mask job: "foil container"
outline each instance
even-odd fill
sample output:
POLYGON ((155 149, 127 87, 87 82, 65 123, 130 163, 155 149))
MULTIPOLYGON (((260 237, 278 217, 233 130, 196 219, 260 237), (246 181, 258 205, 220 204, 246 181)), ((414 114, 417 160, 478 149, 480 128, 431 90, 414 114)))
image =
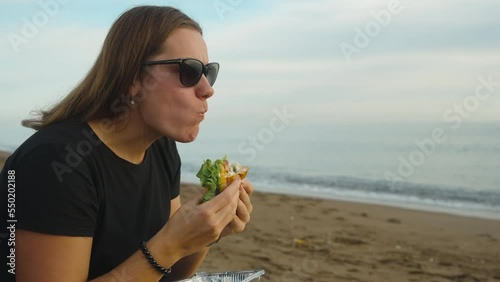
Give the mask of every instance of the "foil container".
POLYGON ((260 281, 260 277, 264 275, 265 271, 261 269, 256 270, 235 271, 215 273, 201 272, 195 274, 192 278, 183 280, 176 282, 256 282, 260 281))

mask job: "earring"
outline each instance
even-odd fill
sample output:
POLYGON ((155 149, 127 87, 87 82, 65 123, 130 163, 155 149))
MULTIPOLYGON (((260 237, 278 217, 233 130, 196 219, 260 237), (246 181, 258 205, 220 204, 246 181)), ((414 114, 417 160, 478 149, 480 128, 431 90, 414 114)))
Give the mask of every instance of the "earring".
POLYGON ((133 101, 132 99, 130 102, 131 105, 134 105, 135 103, 134 99, 133 101))

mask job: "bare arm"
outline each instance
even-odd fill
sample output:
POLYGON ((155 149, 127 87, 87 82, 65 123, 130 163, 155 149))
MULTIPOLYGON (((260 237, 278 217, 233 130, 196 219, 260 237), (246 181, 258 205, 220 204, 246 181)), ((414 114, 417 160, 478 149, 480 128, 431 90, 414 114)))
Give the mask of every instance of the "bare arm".
MULTIPOLYGON (((92 243, 92 238, 63 236, 45 234, 19 229, 16 232, 16 281, 21 282, 29 282, 33 281, 46 282, 50 282, 87 281, 92 243)), ((138 251, 123 263, 119 266, 109 273, 92 281, 157 281, 161 278, 161 274, 154 269, 143 256, 142 252, 138 251)), ((151 243, 148 246, 153 254, 159 244, 151 243)), ((176 258, 171 257, 171 265, 175 262, 176 258)), ((166 264, 168 260, 164 260, 166 264)))
MULTIPOLYGON (((169 280, 174 281, 178 280, 185 279, 193 275, 202 263, 206 256, 209 248, 205 248, 191 255, 185 257, 180 260, 172 267, 172 271, 169 276, 169 280)), ((170 212, 171 217, 178 211, 181 206, 181 201, 179 196, 171 201, 171 214, 170 212)))
POLYGON ((74 281, 86 281, 88 272, 92 242, 92 238, 61 236, 51 235, 16 229, 16 281, 22 282, 29 281, 52 281, 56 282, 61 281, 67 281, 61 273, 61 269, 65 269, 65 276, 72 277, 74 281))

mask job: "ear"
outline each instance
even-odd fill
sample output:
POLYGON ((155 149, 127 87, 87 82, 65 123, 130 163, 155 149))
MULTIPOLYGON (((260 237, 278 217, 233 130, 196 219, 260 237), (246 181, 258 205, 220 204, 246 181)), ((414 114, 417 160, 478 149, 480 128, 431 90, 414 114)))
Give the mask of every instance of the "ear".
POLYGON ((129 92, 129 96, 131 99, 132 100, 136 102, 141 102, 143 98, 142 92, 143 94, 143 89, 141 81, 137 78, 134 81, 134 82, 130 88, 129 92))

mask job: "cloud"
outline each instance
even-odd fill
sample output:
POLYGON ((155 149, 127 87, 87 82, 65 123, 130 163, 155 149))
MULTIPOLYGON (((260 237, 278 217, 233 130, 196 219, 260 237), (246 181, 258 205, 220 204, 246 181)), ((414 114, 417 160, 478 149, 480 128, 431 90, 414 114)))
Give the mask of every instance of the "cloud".
MULTIPOLYGON (((364 29, 366 23, 374 20, 372 13, 386 8, 389 1, 320 1, 312 4, 301 1, 290 1, 285 5, 275 5, 273 10, 267 10, 253 18, 226 25, 212 25, 206 28, 206 37, 211 58, 222 62, 221 76, 216 86, 217 95, 224 97, 224 102, 219 102, 215 97, 211 104, 228 106, 242 99, 257 113, 267 112, 270 108, 286 103, 300 105, 301 111, 317 119, 326 120, 339 118, 334 112, 345 112, 345 117, 370 120, 374 117, 384 119, 398 117, 405 120, 440 119, 440 113, 449 105, 459 101, 472 92, 477 83, 477 77, 495 72, 500 64, 499 39, 492 39, 490 34, 483 32, 488 26, 491 31, 495 19, 493 6, 499 6, 492 1, 478 1, 472 7, 463 1, 446 1, 435 3, 428 1, 401 1, 404 11, 392 17, 392 21, 351 64, 347 63, 338 46, 343 41, 352 43, 355 34, 354 28, 364 29), (373 105, 359 110, 364 105, 373 105)), ((500 119, 500 114, 493 113, 486 106, 475 114, 477 119, 500 119)), ((234 109, 235 114, 240 110, 234 109)))
MULTIPOLYGON (((439 119, 443 110, 473 93, 479 75, 487 75, 500 69, 500 39, 488 32, 498 27, 495 13, 499 5, 494 1, 475 1, 473 6, 467 1, 400 1, 404 8, 363 50, 349 64, 338 47, 341 42, 353 43, 356 28, 364 29, 366 23, 373 20, 372 13, 386 8, 389 1, 334 1, 320 0, 313 3, 295 0, 274 2, 244 2, 221 21, 211 6, 205 12, 191 7, 197 2, 186 2, 182 8, 189 15, 191 8, 200 17, 203 26, 211 60, 221 62, 221 74, 215 86, 216 94, 210 101, 210 118, 224 120, 229 115, 243 115, 257 118, 287 104, 297 111, 304 120, 328 121, 345 120, 365 121, 394 119, 405 120, 439 119)), ((91 10, 83 10, 76 22, 65 26, 55 20, 45 27, 15 54, 7 41, 0 43, 0 83, 3 87, 2 95, 7 103, 2 103, 0 117, 18 120, 36 107, 49 105, 67 93, 86 73, 94 61, 109 27, 104 25, 92 26, 91 10)), ((475 119, 500 120, 500 113, 493 110, 500 98, 495 95, 474 114, 475 119)), ((75 5, 66 5, 65 14, 77 13, 75 5)), ((109 21, 114 20, 117 10, 108 10, 109 21)), ((0 31, 4 35, 11 30, 4 27, 0 31)), ((6 26, 18 26, 19 21, 6 26)))

